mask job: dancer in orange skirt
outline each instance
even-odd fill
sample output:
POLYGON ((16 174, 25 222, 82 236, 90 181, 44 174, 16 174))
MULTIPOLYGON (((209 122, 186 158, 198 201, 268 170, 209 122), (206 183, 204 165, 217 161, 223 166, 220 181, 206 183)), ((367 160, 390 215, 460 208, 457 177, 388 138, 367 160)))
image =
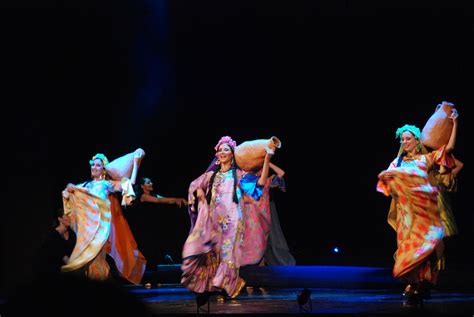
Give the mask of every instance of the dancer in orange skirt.
POLYGON ((454 150, 456 137, 458 113, 454 110, 451 116, 453 127, 450 138, 447 144, 434 151, 424 154, 424 148, 420 140, 420 130, 412 125, 406 125, 396 130, 396 137, 401 139, 401 146, 398 157, 393 160, 388 169, 381 172, 378 176, 377 191, 393 198, 388 217, 388 222, 397 231, 397 250, 395 254, 395 264, 393 270, 393 276, 402 280, 407 284, 404 294, 409 305, 416 305, 429 296, 429 289, 436 284, 438 275, 438 265, 444 234, 444 230, 438 206, 438 188, 430 184, 428 174, 431 169, 442 166, 448 169, 455 169, 455 161, 450 153, 454 150))

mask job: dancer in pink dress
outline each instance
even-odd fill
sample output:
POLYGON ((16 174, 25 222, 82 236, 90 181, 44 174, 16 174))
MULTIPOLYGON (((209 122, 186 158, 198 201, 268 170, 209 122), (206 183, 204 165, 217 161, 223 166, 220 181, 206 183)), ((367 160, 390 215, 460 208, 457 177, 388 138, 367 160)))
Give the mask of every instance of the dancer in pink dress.
POLYGON ((271 149, 267 149, 262 169, 257 175, 243 171, 236 164, 234 158, 234 151, 237 144, 228 135, 220 139, 215 148, 216 152, 216 157, 211 165, 205 173, 191 183, 189 190, 189 195, 191 226, 190 233, 183 247, 182 284, 193 292, 200 293, 225 291, 226 295, 232 298, 237 297, 246 282, 239 276, 239 270, 242 265, 257 264, 262 258, 265 252, 270 220, 269 204, 262 201, 263 190, 268 178, 270 159, 274 153, 271 149), (197 198, 198 209, 195 208, 195 194, 197 198))

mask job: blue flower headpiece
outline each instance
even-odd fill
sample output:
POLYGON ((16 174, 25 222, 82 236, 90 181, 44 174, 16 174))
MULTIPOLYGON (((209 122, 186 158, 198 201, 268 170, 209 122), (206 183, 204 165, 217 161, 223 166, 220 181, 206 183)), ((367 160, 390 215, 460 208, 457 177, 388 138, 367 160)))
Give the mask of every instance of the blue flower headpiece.
POLYGON ((419 140, 421 135, 420 129, 417 127, 413 125, 411 125, 405 124, 404 126, 397 129, 396 134, 396 138, 400 138, 403 133, 403 132, 408 131, 412 133, 415 137, 415 138, 419 140))
POLYGON ((100 153, 97 153, 97 154, 93 156, 91 160, 89 161, 90 165, 92 165, 95 159, 100 159, 102 161, 104 169, 106 167, 108 163, 109 163, 107 158, 104 154, 100 153))

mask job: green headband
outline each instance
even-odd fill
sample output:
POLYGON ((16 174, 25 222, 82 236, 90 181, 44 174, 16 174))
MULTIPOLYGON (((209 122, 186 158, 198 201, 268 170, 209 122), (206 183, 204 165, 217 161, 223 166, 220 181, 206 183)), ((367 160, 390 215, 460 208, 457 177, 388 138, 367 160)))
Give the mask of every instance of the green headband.
POLYGON ((403 133, 403 132, 408 131, 412 133, 415 137, 415 138, 419 140, 421 135, 420 129, 413 125, 409 125, 407 124, 402 127, 397 129, 396 134, 396 138, 400 138, 403 133))
POLYGON ((91 158, 93 159, 89 161, 90 165, 92 165, 94 160, 96 159, 100 159, 102 161, 104 169, 109 162, 108 161, 108 160, 104 154, 98 153, 91 158))

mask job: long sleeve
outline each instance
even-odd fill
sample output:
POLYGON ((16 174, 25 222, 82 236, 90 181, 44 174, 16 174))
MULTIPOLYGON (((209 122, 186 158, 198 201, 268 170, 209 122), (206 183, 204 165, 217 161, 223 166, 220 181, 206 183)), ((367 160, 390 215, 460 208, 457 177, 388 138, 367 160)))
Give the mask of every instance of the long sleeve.
POLYGON ((455 162, 451 155, 446 152, 446 145, 444 145, 438 149, 426 154, 426 157, 429 163, 430 167, 434 164, 441 166, 447 167, 448 168, 452 168, 455 166, 455 162))
POLYGON ((203 174, 192 182, 191 183, 189 187, 188 196, 188 201, 193 201, 194 199, 194 192, 199 188, 203 189, 205 191, 207 190, 209 183, 210 178, 213 172, 208 172, 203 174))
MULTIPOLYGON (((208 172, 203 174, 192 182, 191 183, 189 187, 188 196, 188 202, 192 202, 191 203, 188 208, 188 212, 190 219, 191 225, 190 231, 191 233, 193 229, 197 218, 197 213, 196 215, 194 196, 194 192, 199 188, 203 189, 205 192, 208 187, 209 183, 209 180, 212 174, 212 172, 208 172)), ((202 203, 207 206, 207 202, 202 203)))

